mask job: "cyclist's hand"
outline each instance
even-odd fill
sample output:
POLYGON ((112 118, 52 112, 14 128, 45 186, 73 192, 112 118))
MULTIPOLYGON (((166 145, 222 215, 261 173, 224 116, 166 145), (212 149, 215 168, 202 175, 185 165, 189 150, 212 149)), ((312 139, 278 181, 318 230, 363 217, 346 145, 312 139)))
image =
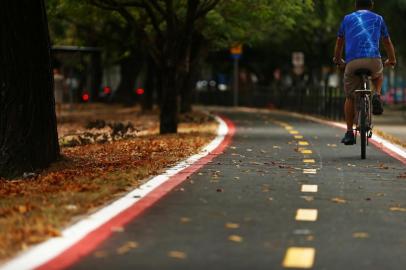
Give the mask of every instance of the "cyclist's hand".
POLYGON ((396 60, 390 60, 388 59, 384 61, 384 67, 390 67, 394 68, 396 64, 396 60))
POLYGON ((342 69, 344 69, 346 64, 344 60, 343 59, 339 59, 333 58, 333 62, 337 65, 336 66, 342 69))

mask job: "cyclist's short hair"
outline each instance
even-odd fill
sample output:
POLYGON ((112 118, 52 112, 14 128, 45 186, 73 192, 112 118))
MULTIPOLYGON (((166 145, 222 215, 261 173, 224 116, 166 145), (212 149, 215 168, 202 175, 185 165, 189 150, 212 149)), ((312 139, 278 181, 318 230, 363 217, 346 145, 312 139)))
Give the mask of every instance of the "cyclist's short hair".
POLYGON ((360 9, 361 8, 369 9, 373 7, 373 5, 374 1, 372 0, 356 0, 356 8, 360 9))

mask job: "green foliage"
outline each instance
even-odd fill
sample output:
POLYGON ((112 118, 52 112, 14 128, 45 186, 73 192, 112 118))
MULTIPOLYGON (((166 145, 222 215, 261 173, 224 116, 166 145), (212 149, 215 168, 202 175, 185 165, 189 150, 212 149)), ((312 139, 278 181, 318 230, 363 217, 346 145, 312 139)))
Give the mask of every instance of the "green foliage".
POLYGON ((107 59, 111 62, 119 61, 121 58, 125 58, 136 45, 136 41, 133 36, 125 20, 117 13, 97 8, 88 4, 84 1, 70 0, 46 0, 47 7, 47 11, 49 19, 51 37, 53 45, 91 46, 94 46, 103 48, 107 59), (126 42, 122 42, 124 38, 126 42))
POLYGON ((276 35, 281 32, 287 31, 295 26, 297 17, 312 10, 312 0, 303 1, 291 0, 231 0, 229 1, 223 1, 213 10, 208 15, 205 24, 206 26, 203 31, 205 37, 213 42, 214 48, 226 48, 235 43, 241 43, 253 45, 271 36, 276 35))
MULTIPOLYGON (((291 30, 295 25, 296 19, 312 10, 313 2, 309 0, 298 1, 294 0, 230 0, 221 2, 204 17, 197 22, 196 30, 202 33, 208 41, 212 44, 214 49, 229 47, 233 43, 239 42, 251 45, 263 40, 272 35, 276 35, 281 32, 291 30)), ((114 38, 119 39, 115 30, 111 25, 118 27, 125 28, 126 22, 119 13, 94 7, 88 4, 89 1, 65 0, 47 0, 52 36, 55 44, 76 45, 90 45, 106 46, 106 43, 114 43, 114 38)), ((132 14, 138 13, 137 24, 143 21, 146 25, 140 25, 147 33, 154 34, 154 29, 151 20, 144 11, 139 8, 131 9, 132 14)), ((184 20, 187 14, 187 0, 176 0, 174 4, 174 15, 178 21, 184 20)), ((165 33, 167 25, 164 19, 159 13, 154 12, 160 30, 165 33)), ((156 1, 163 9, 165 4, 156 1)))

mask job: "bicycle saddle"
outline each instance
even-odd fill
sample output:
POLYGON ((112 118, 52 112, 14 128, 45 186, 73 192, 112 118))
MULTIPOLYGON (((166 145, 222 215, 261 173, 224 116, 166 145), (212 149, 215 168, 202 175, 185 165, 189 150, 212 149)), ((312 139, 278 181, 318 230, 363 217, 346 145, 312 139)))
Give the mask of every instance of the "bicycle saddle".
POLYGON ((355 75, 360 76, 371 76, 372 74, 372 72, 368 69, 367 69, 361 68, 363 69, 359 69, 354 72, 355 75))

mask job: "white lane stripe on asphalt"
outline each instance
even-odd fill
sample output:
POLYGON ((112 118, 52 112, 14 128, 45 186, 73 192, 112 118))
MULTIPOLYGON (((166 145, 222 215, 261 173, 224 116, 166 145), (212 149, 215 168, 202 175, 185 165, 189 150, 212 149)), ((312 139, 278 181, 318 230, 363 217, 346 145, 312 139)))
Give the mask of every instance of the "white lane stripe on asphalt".
POLYGON ((303 174, 317 174, 317 170, 315 169, 303 169, 303 174))
POLYGON ((228 125, 219 117, 215 117, 219 124, 216 138, 199 153, 179 163, 162 174, 153 178, 143 185, 127 194, 93 214, 83 219, 77 223, 67 228, 61 232, 61 236, 52 238, 41 244, 34 246, 15 258, 0 266, 0 270, 19 270, 34 269, 53 259, 82 239, 91 232, 98 228, 125 210, 132 206, 156 188, 169 180, 173 176, 180 172, 204 157, 208 155, 220 145, 228 134, 228 125))

